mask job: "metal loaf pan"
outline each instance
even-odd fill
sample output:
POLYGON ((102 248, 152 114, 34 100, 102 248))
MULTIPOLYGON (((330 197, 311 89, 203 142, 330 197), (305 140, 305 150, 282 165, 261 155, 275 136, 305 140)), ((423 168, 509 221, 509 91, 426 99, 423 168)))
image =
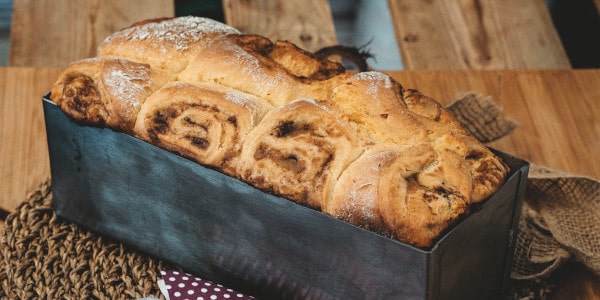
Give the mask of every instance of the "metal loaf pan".
POLYGON ((512 169, 504 185, 488 200, 454 226, 430 249, 420 249, 373 233, 284 199, 264 193, 240 181, 125 134, 106 129, 76 125, 46 95, 43 100, 49 149, 54 199, 53 206, 58 216, 166 261, 196 275, 265 299, 487 299, 499 296, 507 284, 522 199, 529 165, 525 161, 497 152, 512 169))

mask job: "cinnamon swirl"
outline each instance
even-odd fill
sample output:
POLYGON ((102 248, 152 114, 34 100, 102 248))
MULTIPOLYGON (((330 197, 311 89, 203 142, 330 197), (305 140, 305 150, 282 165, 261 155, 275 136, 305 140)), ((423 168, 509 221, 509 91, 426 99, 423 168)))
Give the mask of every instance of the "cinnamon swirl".
POLYGON ((105 127, 109 127, 122 132, 131 133, 138 113, 142 105, 148 96, 167 82, 166 73, 153 69, 148 64, 142 64, 120 59, 91 58, 72 63, 62 72, 59 78, 52 88, 50 98, 68 115, 74 120, 82 124, 105 127))
POLYGON ((287 105, 275 108, 267 113, 259 125, 250 132, 244 144, 237 173, 240 178, 256 187, 274 194, 288 198, 313 208, 320 209, 322 205, 331 195, 335 182, 343 171, 362 151, 359 142, 354 134, 338 120, 339 116, 327 103, 308 99, 300 99, 287 105))
POLYGON ((450 153, 438 153, 431 147, 427 145, 410 146, 403 149, 393 144, 381 144, 369 149, 344 172, 334 190, 332 200, 324 210, 328 214, 405 242, 421 247, 430 246, 439 235, 460 216, 465 213, 470 202, 471 185, 468 176, 467 166, 457 156, 450 153))
POLYGON ((211 83, 192 83, 174 82, 168 84, 150 96, 138 115, 135 127, 135 135, 151 143, 182 155, 205 165, 216 168, 229 175, 233 175, 242 145, 249 131, 260 121, 264 114, 271 106, 265 101, 248 94, 211 83))

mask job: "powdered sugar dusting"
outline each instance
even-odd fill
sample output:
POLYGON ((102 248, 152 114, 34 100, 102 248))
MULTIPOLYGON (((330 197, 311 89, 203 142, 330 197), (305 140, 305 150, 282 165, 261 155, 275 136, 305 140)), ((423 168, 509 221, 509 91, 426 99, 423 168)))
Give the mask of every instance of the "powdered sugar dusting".
POLYGON ((385 87, 387 88, 391 88, 392 86, 391 80, 389 76, 383 73, 374 71, 369 71, 367 72, 362 72, 358 73, 353 76, 354 78, 359 80, 374 81, 384 81, 386 85, 385 87))
POLYGON ((131 64, 130 62, 126 68, 122 68, 118 65, 111 65, 105 72, 103 78, 106 87, 112 89, 112 93, 115 97, 119 98, 121 103, 136 112, 140 107, 142 103, 138 100, 145 91, 145 84, 151 85, 152 79, 148 74, 149 70, 145 65, 131 64))
POLYGON ((356 161, 354 166, 355 170, 359 168, 364 170, 361 172, 348 172, 353 175, 353 185, 345 191, 346 197, 352 200, 353 209, 358 211, 363 216, 369 219, 375 218, 374 207, 380 195, 378 186, 382 171, 382 166, 388 166, 391 162, 399 156, 397 150, 391 150, 369 149, 356 161))
MULTIPOLYGON (((220 22, 206 18, 188 16, 170 19, 158 22, 152 22, 137 26, 132 27, 119 31, 105 39, 104 43, 107 43, 114 39, 123 39, 131 41, 138 41, 152 39, 158 45, 166 45, 180 51, 189 49, 191 44, 196 43, 202 39, 206 34, 219 33, 227 34, 230 33, 240 33, 236 29, 220 22)), ((166 52, 166 48, 162 46, 161 51, 166 52)))
POLYGON ((261 64, 260 60, 256 57, 235 43, 227 39, 223 39, 221 44, 216 48, 224 51, 229 52, 231 59, 223 63, 234 67, 240 71, 241 75, 249 79, 255 89, 252 93, 260 96, 267 97, 272 94, 272 91, 282 89, 289 91, 293 90, 294 87, 288 74, 280 70, 274 69, 269 69, 275 72, 274 74, 266 72, 269 68, 264 68, 261 64))
POLYGON ((376 96, 380 88, 391 89, 393 85, 391 78, 387 75, 383 73, 374 71, 370 71, 368 72, 362 72, 357 74, 353 76, 354 79, 364 81, 368 81, 369 85, 367 88, 366 93, 371 96, 376 96))
POLYGON ((325 105, 314 99, 310 98, 300 98, 290 102, 290 105, 294 103, 303 102, 307 102, 312 104, 318 107, 328 113, 334 116, 335 112, 325 105))
POLYGON ((374 180, 369 180, 355 185, 351 190, 347 191, 346 197, 352 200, 347 204, 352 208, 348 211, 358 212, 363 218, 372 219, 375 217, 374 209, 375 203, 376 205, 378 195, 377 190, 377 182, 374 180))
POLYGON ((225 99, 226 99, 231 102, 244 107, 251 111, 255 112, 259 110, 259 108, 257 104, 253 98, 254 96, 240 92, 236 91, 232 91, 225 94, 225 99))

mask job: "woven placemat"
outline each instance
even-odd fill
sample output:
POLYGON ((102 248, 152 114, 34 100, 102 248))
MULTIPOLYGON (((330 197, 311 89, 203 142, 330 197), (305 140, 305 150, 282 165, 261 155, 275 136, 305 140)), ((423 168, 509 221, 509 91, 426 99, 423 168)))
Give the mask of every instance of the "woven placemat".
POLYGON ((145 297, 164 299, 156 283, 161 277, 160 270, 170 268, 165 263, 134 251, 119 243, 97 235, 74 224, 58 219, 51 207, 52 195, 50 191, 50 181, 46 180, 17 210, 9 215, 0 236, 0 299, 133 299, 145 297))

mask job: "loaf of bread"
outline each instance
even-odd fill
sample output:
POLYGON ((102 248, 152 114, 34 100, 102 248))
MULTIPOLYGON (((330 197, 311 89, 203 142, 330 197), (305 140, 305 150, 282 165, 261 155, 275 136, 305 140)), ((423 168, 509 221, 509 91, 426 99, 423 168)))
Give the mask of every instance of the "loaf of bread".
POLYGON ((469 135, 439 103, 415 90, 406 90, 390 76, 380 72, 348 72, 338 63, 318 58, 286 41, 273 42, 262 36, 241 34, 236 29, 209 19, 194 17, 146 20, 114 33, 100 45, 96 57, 74 62, 66 68, 51 90, 50 98, 72 119, 81 124, 110 128, 127 133, 243 181, 265 192, 280 196, 383 235, 420 247, 430 247, 442 233, 460 217, 468 213, 472 203, 484 201, 500 187, 508 171, 507 166, 486 147, 469 135))

